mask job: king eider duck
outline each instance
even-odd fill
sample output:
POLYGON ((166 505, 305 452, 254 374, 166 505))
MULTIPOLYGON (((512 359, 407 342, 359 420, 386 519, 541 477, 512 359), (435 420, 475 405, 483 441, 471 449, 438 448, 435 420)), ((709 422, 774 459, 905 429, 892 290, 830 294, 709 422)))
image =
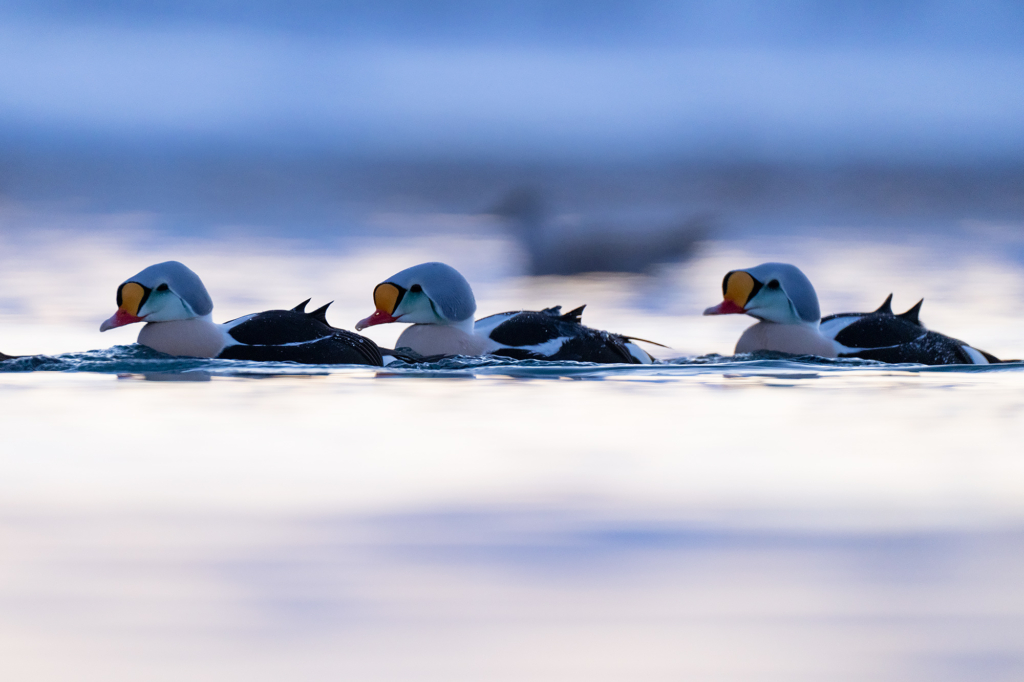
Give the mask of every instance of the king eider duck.
POLYGON ((357 331, 379 324, 398 322, 412 323, 400 336, 396 344, 398 349, 407 348, 422 357, 461 355, 496 355, 519 359, 613 363, 647 364, 653 361, 652 357, 632 342, 633 338, 585 327, 581 322, 583 306, 563 315, 559 306, 538 311, 519 311, 497 314, 474 321, 476 301, 469 283, 457 270, 443 263, 429 262, 403 270, 375 287, 373 296, 376 311, 356 324, 357 331))
POLYGON ((1001 363, 998 358, 958 340, 926 329, 918 319, 923 300, 905 313, 896 316, 891 309, 891 294, 879 309, 870 313, 841 313, 821 319, 817 295, 809 279, 796 266, 780 263, 766 263, 756 267, 727 273, 722 284, 724 299, 719 305, 704 310, 704 315, 746 314, 760 320, 742 334, 735 348, 737 354, 764 350, 831 358, 853 357, 891 363, 910 363, 932 365, 1001 363))
POLYGON ((326 319, 326 306, 309 313, 305 312, 306 301, 291 310, 274 310, 252 314, 221 324, 212 321, 213 302, 201 280, 192 270, 175 260, 148 267, 124 282, 116 289, 117 311, 101 325, 100 332, 136 322, 146 322, 138 337, 138 343, 167 354, 177 356, 263 361, 287 361, 305 364, 355 364, 383 366, 381 351, 372 341, 351 332, 330 327, 326 319))

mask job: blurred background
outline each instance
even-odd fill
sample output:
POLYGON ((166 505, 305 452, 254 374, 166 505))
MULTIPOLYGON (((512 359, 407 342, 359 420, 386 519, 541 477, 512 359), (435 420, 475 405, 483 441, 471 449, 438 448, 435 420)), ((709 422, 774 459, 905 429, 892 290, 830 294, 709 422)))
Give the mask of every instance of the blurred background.
MULTIPOLYGON (((943 272, 970 255, 1018 271, 1024 261, 1024 39, 1024 10, 1015 2, 660 2, 321 2, 315 1, 97 2, 12 0, 0 4, 0 233, 8 243, 50 230, 46 250, 71 240, 126 242, 130 234, 167 257, 183 258, 185 240, 206 240, 196 251, 209 254, 223 246, 209 279, 276 239, 274 253, 296 248, 343 256, 368 248, 386 257, 342 290, 304 282, 298 300, 317 295, 364 304, 335 323, 345 327, 361 317, 373 285, 416 260, 450 260, 475 282, 484 315, 502 305, 575 304, 578 293, 599 317, 601 296, 578 288, 579 280, 544 282, 546 296, 503 296, 520 276, 563 276, 593 271, 660 275, 660 280, 618 280, 617 289, 633 291, 621 312, 667 313, 675 324, 640 325, 682 353, 727 352, 737 329, 724 321, 722 338, 680 327, 677 320, 707 306, 724 271, 744 265, 736 251, 798 263, 818 283, 825 312, 878 304, 915 266, 848 272, 844 249, 808 247, 816 239, 884 245, 868 266, 909 246, 929 272, 943 272), (730 259, 701 274, 696 300, 683 300, 698 284, 678 264, 714 255, 731 248, 730 259)), ((944 330, 963 315, 940 304, 964 290, 913 286, 895 293, 897 307, 926 296, 925 317, 944 330)), ((51 310, 39 296, 26 303, 8 285, 2 314, 32 305, 32 319, 104 314, 92 297, 51 310)), ((98 276, 107 288, 150 263, 141 255, 98 276)), ((5 342, 17 352, 69 350, 23 344, 53 335, 34 333, 5 342)), ((994 333, 969 341, 999 355, 1015 352, 994 333)), ((19 258, 7 267, 28 267, 39 258, 19 258)), ((222 309, 236 299, 214 293, 222 309)))
MULTIPOLYGON (((199 272, 215 299, 215 319, 332 298, 331 323, 348 328, 371 311, 373 285, 416 262, 446 260, 470 278, 481 315, 512 309, 588 304, 585 323, 666 343, 660 358, 730 352, 749 318, 701 318, 728 270, 775 259, 799 265, 815 283, 824 313, 875 309, 891 291, 898 310, 924 297, 923 322, 1004 358, 1024 356, 1024 6, 1015 1, 542 1, 0 0, 0 352, 56 354, 133 343, 135 327, 98 335, 120 282, 153 262, 177 258, 199 272)), ((363 370, 267 379, 202 375, 208 382, 153 382, 134 375, 0 374, 0 657, 16 679, 279 679, 283 676, 374 679, 1022 680, 1024 675, 1024 595, 1014 570, 1024 553, 1024 476, 1020 456, 1024 385, 1019 369, 972 374, 733 365, 540 377, 529 373, 379 374, 363 370)), ((391 346, 401 330, 386 324, 366 334, 391 346)))

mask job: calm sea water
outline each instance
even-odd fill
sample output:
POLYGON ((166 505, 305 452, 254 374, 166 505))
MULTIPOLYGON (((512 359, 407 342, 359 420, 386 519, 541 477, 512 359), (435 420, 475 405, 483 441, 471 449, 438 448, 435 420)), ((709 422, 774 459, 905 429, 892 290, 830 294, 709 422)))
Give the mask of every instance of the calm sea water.
MULTIPOLYGON (((815 282, 825 312, 873 309, 893 290, 897 309, 925 297, 924 322, 1002 357, 1024 356, 1024 274, 1015 233, 995 224, 972 224, 940 237, 865 237, 828 226, 798 234, 706 243, 696 260, 645 276, 525 278, 517 248, 493 227, 433 216, 451 229, 424 235, 383 218, 355 236, 311 243, 285 236, 253 240, 242 230, 189 239, 160 232, 146 214, 88 215, 5 206, 0 260, 0 351, 48 356, 4 364, 0 376, 0 661, 9 679, 58 680, 397 679, 1016 680, 1024 675, 1024 592, 1019 581, 1024 541, 1024 366, 928 368, 726 356, 749 319, 699 317, 717 299, 726 270, 775 259, 798 263, 815 282), (481 314, 525 307, 586 304, 589 324, 664 342, 659 355, 674 362, 646 367, 453 362, 427 368, 303 367, 169 359, 131 346, 138 329, 96 330, 113 309, 116 285, 148 264, 179 258, 204 277, 222 321, 256 310, 335 300, 329 319, 346 328, 371 311, 372 286, 403 267, 434 258, 450 261, 473 281, 481 314)), ((390 346, 400 330, 391 326, 369 329, 373 339, 390 346)))
MULTIPOLYGON (((1024 358, 1024 63, 1021 10, 1012 3, 617 2, 572 3, 101 2, 0 2, 0 352, 34 357, 0 365, 0 681, 525 680, 887 681, 1024 680, 1024 365, 935 369, 728 355, 749 318, 702 318, 727 271, 775 259, 800 265, 816 285, 824 312, 875 309, 891 291, 898 311, 924 298, 923 321, 1003 358, 1024 358), (307 367, 168 359, 132 346, 138 327, 97 332, 114 307, 116 285, 153 262, 181 259, 207 282, 219 321, 312 298, 346 329, 371 312, 373 285, 413 263, 443 259, 471 279, 481 313, 587 303, 587 324, 662 342, 654 368, 458 361, 425 368, 307 367), (699 219, 709 236, 692 261, 641 275, 530 278, 507 226, 485 216, 518 191, 535 192, 547 230, 699 219)), ((392 324, 366 330, 381 345, 392 346, 401 329, 392 324)))

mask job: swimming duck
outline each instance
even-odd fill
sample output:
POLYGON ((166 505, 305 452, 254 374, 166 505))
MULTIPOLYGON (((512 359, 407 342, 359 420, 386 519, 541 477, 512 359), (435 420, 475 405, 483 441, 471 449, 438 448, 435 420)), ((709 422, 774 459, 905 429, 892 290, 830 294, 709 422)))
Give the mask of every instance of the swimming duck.
POLYGON ((380 350, 372 341, 351 332, 330 327, 326 319, 326 306, 309 313, 305 312, 306 301, 290 310, 274 310, 251 314, 220 324, 212 322, 213 302, 199 276, 180 262, 168 261, 146 268, 120 285, 116 297, 118 308, 114 315, 102 323, 100 332, 136 322, 146 322, 138 337, 138 343, 170 355, 192 357, 268 361, 288 361, 306 364, 362 364, 379 366, 383 364, 380 350))
POLYGON ((782 263, 766 263, 756 267, 728 272, 723 281, 723 302, 704 311, 704 315, 747 314, 760 321, 743 333, 736 346, 736 354, 763 350, 826 357, 854 357, 892 363, 911 363, 933 365, 962 364, 986 364, 1000 360, 963 342, 927 329, 920 323, 919 316, 922 301, 902 315, 893 314, 890 295, 880 308, 870 313, 841 313, 821 319, 817 295, 808 278, 795 266, 782 263))
POLYGON ((538 311, 516 311, 497 314, 474 321, 476 301, 469 283, 457 270, 443 263, 431 262, 409 268, 394 275, 374 288, 375 313, 355 324, 357 330, 384 323, 407 322, 413 324, 403 331, 396 344, 399 349, 408 348, 423 357, 450 355, 499 355, 516 359, 645 364, 653 361, 652 357, 632 342, 633 338, 585 327, 581 322, 583 306, 563 315, 559 306, 538 311))

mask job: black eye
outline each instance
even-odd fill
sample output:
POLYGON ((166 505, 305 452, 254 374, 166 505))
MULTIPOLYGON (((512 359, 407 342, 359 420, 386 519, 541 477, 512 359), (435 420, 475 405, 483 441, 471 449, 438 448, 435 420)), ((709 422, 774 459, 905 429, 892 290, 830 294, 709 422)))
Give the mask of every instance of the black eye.
POLYGON ((410 287, 409 291, 415 293, 417 293, 422 292, 422 288, 419 284, 415 284, 410 287))
POLYGON ((778 289, 780 286, 778 280, 772 280, 766 284, 767 288, 772 289, 778 289))
POLYGON ((168 285, 165 283, 159 285, 156 289, 158 291, 168 291, 169 289, 168 285))

